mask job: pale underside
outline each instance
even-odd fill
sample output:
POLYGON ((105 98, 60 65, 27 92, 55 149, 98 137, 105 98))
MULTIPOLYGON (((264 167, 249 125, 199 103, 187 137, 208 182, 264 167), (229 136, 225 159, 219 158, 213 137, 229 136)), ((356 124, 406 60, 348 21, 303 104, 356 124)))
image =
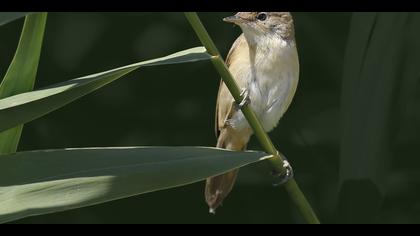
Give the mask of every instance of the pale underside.
MULTIPOLYGON (((236 41, 230 51, 226 60, 228 67, 239 87, 248 89, 251 102, 251 108, 255 111, 267 133, 277 126, 278 122, 290 105, 297 87, 299 74, 299 65, 297 52, 295 42, 289 43, 284 41, 270 42, 267 48, 256 48, 255 58, 250 58, 250 52, 248 44, 243 34, 236 41)), ((216 108, 216 134, 224 129, 232 129, 240 136, 248 136, 253 135, 248 123, 242 113, 235 105, 234 100, 227 88, 221 80, 216 108)), ((248 140, 249 137, 242 137, 248 140)))

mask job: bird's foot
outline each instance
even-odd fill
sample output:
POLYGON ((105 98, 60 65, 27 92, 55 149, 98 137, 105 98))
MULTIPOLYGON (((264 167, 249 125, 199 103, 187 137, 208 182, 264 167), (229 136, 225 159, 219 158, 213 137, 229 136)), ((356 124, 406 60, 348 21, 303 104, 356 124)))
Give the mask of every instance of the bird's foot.
POLYGON ((249 92, 246 88, 242 89, 240 94, 241 98, 242 99, 240 103, 236 103, 237 107, 238 111, 239 110, 248 105, 252 102, 251 101, 249 97, 249 92))
POLYGON ((283 166, 286 170, 286 173, 282 174, 283 173, 279 173, 275 171, 274 171, 271 173, 274 177, 279 178, 280 178, 280 182, 273 184, 274 187, 280 186, 286 183, 293 178, 294 178, 294 172, 292 167, 288 161, 286 160, 283 161, 283 166))

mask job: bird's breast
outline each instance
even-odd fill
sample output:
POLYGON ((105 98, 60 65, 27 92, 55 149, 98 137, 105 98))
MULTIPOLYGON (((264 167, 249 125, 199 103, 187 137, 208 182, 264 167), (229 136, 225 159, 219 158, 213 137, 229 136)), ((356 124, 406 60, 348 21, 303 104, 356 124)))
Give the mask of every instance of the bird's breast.
MULTIPOLYGON (((242 80, 247 82, 246 86, 249 91, 249 95, 251 100, 251 106, 261 121, 264 128, 267 132, 271 131, 278 123, 280 119, 289 107, 297 87, 299 74, 299 66, 296 48, 292 47, 293 48, 283 49, 280 51, 264 52, 256 55, 254 62, 250 61, 250 65, 246 72, 241 73, 242 80)), ((240 112, 233 117, 232 121, 236 122, 236 126, 241 127, 248 125, 241 111, 240 112)))
POLYGON ((275 73, 259 74, 257 72, 257 79, 252 81, 249 86, 251 105, 254 110, 261 121, 264 128, 267 132, 271 131, 278 123, 280 119, 286 111, 295 92, 297 83, 297 78, 294 73, 287 71, 282 71, 284 72, 273 74, 275 73))

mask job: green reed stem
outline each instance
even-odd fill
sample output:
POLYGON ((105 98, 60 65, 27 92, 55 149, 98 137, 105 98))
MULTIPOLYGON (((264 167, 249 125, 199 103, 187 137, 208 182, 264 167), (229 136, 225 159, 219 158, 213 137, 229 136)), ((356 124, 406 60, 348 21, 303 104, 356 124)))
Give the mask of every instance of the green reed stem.
MULTIPOLYGON (((238 103, 242 101, 241 92, 238 86, 221 56, 218 50, 198 16, 196 12, 185 12, 185 15, 201 42, 206 48, 208 52, 212 57, 212 62, 235 100, 238 103)), ((263 126, 250 106, 246 105, 241 109, 244 115, 254 132, 254 133, 265 151, 274 156, 268 160, 275 171, 281 174, 286 173, 286 169, 283 166, 284 156, 279 152, 273 144, 270 138, 263 128, 263 126)), ((289 195, 307 222, 311 224, 319 224, 320 222, 317 217, 311 206, 302 192, 294 179, 290 179, 284 186, 289 195)))

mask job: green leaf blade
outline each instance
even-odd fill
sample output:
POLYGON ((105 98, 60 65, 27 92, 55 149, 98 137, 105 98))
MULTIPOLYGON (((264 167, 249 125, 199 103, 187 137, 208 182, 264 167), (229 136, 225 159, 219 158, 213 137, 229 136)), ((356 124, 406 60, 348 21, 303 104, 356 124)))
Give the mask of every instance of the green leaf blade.
POLYGON ((71 80, 51 86, 47 88, 31 92, 21 94, 13 96, 0 100, 0 132, 20 124, 28 122, 47 114, 66 105, 67 104, 92 92, 108 84, 141 67, 174 64, 210 60, 210 56, 203 47, 198 47, 172 54, 168 56, 160 58, 137 63, 107 71, 71 80))
POLYGON ((260 152, 235 152, 213 148, 195 147, 133 147, 129 148, 99 148, 37 151, 12 154, 0 159, 0 222, 5 222, 29 216, 49 213, 88 206, 135 195, 166 189, 193 183, 215 175, 265 159, 267 154, 260 152))

